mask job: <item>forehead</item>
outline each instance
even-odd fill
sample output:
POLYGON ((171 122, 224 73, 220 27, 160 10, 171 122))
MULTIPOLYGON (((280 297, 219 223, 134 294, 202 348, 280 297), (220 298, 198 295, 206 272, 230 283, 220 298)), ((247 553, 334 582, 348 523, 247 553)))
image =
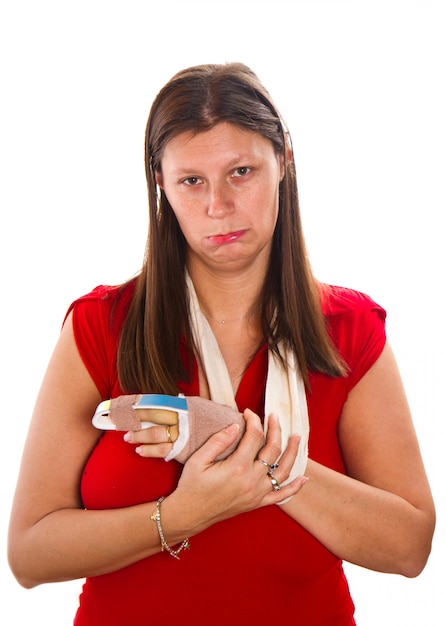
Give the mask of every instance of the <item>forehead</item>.
POLYGON ((197 161, 236 160, 243 157, 260 158, 267 155, 274 155, 274 150, 271 142, 258 133, 227 122, 222 122, 206 131, 197 133, 192 131, 183 132, 170 139, 165 145, 161 158, 161 164, 197 161))

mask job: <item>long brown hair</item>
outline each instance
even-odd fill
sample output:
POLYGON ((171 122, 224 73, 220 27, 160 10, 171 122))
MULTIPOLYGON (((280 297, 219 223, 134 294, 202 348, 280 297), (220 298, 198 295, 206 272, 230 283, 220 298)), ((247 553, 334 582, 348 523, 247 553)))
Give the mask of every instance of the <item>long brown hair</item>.
POLYGON ((160 171, 163 148, 169 140, 184 132, 203 133, 221 122, 228 122, 257 133, 270 140, 277 154, 285 156, 286 170, 279 189, 279 214, 274 234, 270 261, 263 292, 262 322, 265 338, 270 348, 277 352, 278 341, 283 340, 294 352, 304 378, 307 383, 309 370, 318 371, 331 376, 341 376, 344 372, 344 365, 328 335, 321 307, 320 286, 313 276, 307 256, 300 215, 294 159, 289 149, 290 141, 283 121, 270 96, 257 77, 248 67, 238 62, 219 65, 201 65, 180 71, 161 90, 153 102, 146 128, 145 159, 149 206, 149 230, 144 264, 136 282, 135 291, 122 331, 118 352, 118 373, 121 386, 125 392, 143 392, 178 393, 178 381, 187 377, 180 355, 180 339, 184 336, 191 360, 193 343, 189 323, 188 302, 185 283, 186 243, 172 209, 163 191, 156 186, 155 173, 160 171))

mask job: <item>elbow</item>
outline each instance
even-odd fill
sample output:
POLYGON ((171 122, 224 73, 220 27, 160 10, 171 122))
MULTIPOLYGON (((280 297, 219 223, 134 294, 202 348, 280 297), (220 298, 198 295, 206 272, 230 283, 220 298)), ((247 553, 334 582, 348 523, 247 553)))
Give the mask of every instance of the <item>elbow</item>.
POLYGON ((21 586, 26 589, 31 589, 37 586, 41 583, 39 583, 30 579, 29 578, 20 576, 16 574, 14 574, 15 577, 20 586, 21 586))
POLYGON ((9 542, 8 547, 8 552, 7 554, 9 567, 12 573, 19 585, 26 589, 31 589, 42 583, 43 581, 35 579, 32 575, 32 569, 26 554, 16 546, 9 542))
POLYGON ((16 563, 16 560, 10 555, 8 559, 10 569, 12 573, 19 585, 26 589, 31 589, 39 585, 40 581, 35 580, 34 578, 30 577, 26 567, 24 567, 16 563))
POLYGON ((419 576, 422 572, 426 566, 429 554, 428 553, 425 557, 411 558, 402 563, 398 572, 401 575, 407 578, 415 578, 419 576))
POLYGON ((400 562, 400 567, 398 573, 408 578, 415 578, 421 574, 427 564, 432 548, 432 543, 435 527, 435 513, 425 520, 425 523, 420 525, 418 532, 414 537, 414 541, 409 543, 408 548, 400 562))
POLYGON ((39 585, 41 581, 37 581, 30 577, 26 571, 26 569, 18 566, 14 563, 13 559, 9 558, 9 565, 12 573, 19 585, 26 589, 31 589, 39 585))
POLYGON ((415 550, 406 556, 400 564, 400 570, 397 572, 407 578, 415 578, 421 574, 427 563, 431 550, 431 543, 423 549, 416 551, 415 550))
POLYGON ((427 562, 427 558, 425 559, 413 559, 402 564, 398 572, 401 575, 407 578, 415 578, 421 574, 427 562))

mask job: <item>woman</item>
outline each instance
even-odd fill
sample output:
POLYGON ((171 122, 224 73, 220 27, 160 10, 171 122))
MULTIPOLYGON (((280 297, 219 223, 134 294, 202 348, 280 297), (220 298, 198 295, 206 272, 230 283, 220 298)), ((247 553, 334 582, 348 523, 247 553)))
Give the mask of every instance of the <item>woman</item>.
POLYGON ((354 608, 342 568, 342 559, 379 571, 417 577, 428 559, 435 522, 434 508, 397 365, 385 337, 383 309, 362 293, 318 283, 310 271, 301 227, 293 155, 289 136, 272 100, 254 74, 242 64, 197 66, 180 72, 157 94, 147 123, 146 164, 150 211, 149 234, 144 266, 138 277, 119 287, 100 286, 71 305, 37 400, 25 449, 10 523, 9 558, 14 573, 23 586, 87 577, 74 624, 85 625, 255 624, 354 625, 354 608), (163 460, 172 452, 171 430, 162 425, 124 432, 95 429, 90 420, 100 401, 136 393, 201 396, 243 411, 244 424, 231 424, 211 435, 184 463, 163 460), (236 450, 221 460, 215 461, 236 443, 236 450))

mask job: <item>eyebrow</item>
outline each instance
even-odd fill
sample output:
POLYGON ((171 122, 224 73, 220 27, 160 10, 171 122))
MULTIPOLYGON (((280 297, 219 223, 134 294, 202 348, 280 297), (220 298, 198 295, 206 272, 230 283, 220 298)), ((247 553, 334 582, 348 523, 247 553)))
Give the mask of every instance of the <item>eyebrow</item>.
MULTIPOLYGON (((248 154, 244 153, 239 155, 227 163, 226 167, 230 170, 232 168, 236 167, 236 166, 240 167, 242 163, 247 166, 251 163, 258 160, 257 156, 252 154, 248 154)), ((171 170, 173 175, 178 176, 183 176, 187 175, 194 174, 198 175, 199 169, 196 169, 192 166, 186 166, 180 165, 171 170)))

